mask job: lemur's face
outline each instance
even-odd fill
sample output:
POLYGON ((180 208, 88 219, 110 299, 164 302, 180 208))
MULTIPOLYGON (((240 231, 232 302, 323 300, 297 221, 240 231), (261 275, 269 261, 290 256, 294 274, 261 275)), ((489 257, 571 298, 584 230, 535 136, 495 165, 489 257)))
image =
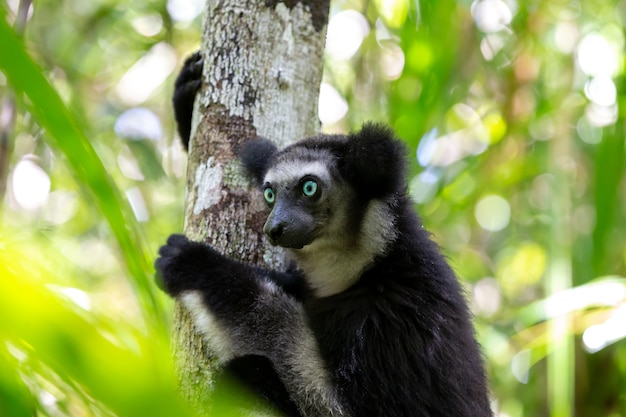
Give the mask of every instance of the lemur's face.
POLYGON ((373 253, 380 253, 392 237, 385 228, 392 230, 393 216, 389 215, 385 198, 393 195, 401 176, 389 161, 396 164, 403 156, 394 157, 395 148, 390 150, 376 143, 378 132, 365 131, 373 143, 359 137, 350 138, 339 135, 322 135, 304 140, 280 150, 271 142, 261 138, 246 142, 240 153, 243 164, 261 186, 265 200, 271 210, 263 229, 272 244, 293 250, 299 263, 305 258, 312 259, 317 255, 327 263, 338 264, 337 254, 350 254, 370 261, 373 253), (375 157, 367 152, 372 147, 375 157))
POLYGON ((298 158, 283 158, 269 169, 264 178, 263 193, 266 203, 271 210, 264 226, 264 232, 267 236, 271 244, 292 249, 300 249, 311 243, 321 234, 332 212, 330 205, 333 188, 333 181, 327 165, 318 160, 311 160, 305 161, 298 158))

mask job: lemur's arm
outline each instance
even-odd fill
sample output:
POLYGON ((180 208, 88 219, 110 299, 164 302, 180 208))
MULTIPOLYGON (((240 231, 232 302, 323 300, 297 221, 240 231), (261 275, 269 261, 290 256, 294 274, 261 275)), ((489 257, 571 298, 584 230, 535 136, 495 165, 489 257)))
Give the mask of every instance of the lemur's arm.
POLYGON ((167 293, 180 300, 191 313, 197 328, 212 346, 219 358, 225 361, 244 355, 260 355, 268 358, 273 364, 278 375, 303 414, 307 416, 338 416, 345 415, 320 354, 314 335, 307 323, 301 303, 287 293, 272 279, 277 273, 252 267, 227 258, 206 245, 190 241, 181 235, 172 235, 159 251, 160 256, 155 263, 160 284, 167 293))
POLYGON ((200 87, 203 61, 199 51, 187 58, 175 82, 173 100, 174 113, 180 137, 185 150, 188 150, 191 130, 192 116, 195 95, 200 87))

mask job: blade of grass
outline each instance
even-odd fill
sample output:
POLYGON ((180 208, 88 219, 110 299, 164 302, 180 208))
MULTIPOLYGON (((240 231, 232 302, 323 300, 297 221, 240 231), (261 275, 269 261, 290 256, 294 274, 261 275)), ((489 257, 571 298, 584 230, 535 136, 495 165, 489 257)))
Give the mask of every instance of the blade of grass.
POLYGON ((82 185, 106 219, 119 245, 123 259, 132 279, 130 281, 141 304, 147 323, 159 324, 161 311, 154 287, 147 271, 151 271, 137 223, 128 204, 112 180, 85 134, 78 127, 66 106, 35 63, 26 52, 24 46, 0 13, 0 42, 2 49, 0 56, 0 70, 4 72, 10 85, 15 91, 28 97, 30 104, 25 103, 40 125, 45 128, 50 145, 65 156, 69 166, 78 182, 82 185))
POLYGON ((0 415, 4 416, 21 417, 30 417, 34 415, 34 403, 27 388, 19 376, 4 345, 0 345, 0 415))
MULTIPOLYGON (((551 219, 550 262, 544 284, 546 296, 552 296, 572 288, 572 239, 569 221, 571 217, 571 179, 564 163, 566 155, 571 155, 571 138, 568 123, 570 115, 565 109, 556 120, 557 131, 551 142, 550 151, 549 169, 554 177, 551 184, 552 196, 549 212, 551 219)), ((573 330, 571 313, 565 312, 554 317, 548 323, 548 349, 547 366, 548 398, 550 415, 554 417, 569 417, 573 415, 574 399, 574 374, 575 364, 573 330)))
POLYGON ((592 265, 596 274, 602 274, 610 272, 610 249, 612 242, 612 234, 616 226, 619 195, 620 186, 625 168, 624 135, 626 128, 624 121, 620 119, 613 129, 605 129, 606 136, 597 146, 595 169, 594 205, 596 213, 595 227, 593 231, 593 250, 592 265))

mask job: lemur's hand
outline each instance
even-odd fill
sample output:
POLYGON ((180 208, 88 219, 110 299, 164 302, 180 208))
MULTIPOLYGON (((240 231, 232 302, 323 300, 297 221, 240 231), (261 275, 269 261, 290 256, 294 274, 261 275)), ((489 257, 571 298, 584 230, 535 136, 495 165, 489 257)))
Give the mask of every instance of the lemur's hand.
POLYGON ((160 288, 167 292, 170 296, 175 297, 185 290, 202 290, 213 277, 214 268, 230 261, 205 244, 190 241, 184 235, 173 234, 168 239, 166 244, 159 249, 159 258, 155 261, 156 281, 160 288))
POLYGON ((176 80, 173 98, 173 102, 174 112, 179 134, 184 147, 187 151, 190 138, 191 127, 193 107, 195 96, 201 84, 201 80, 203 61, 201 54, 198 50, 186 60, 176 80))

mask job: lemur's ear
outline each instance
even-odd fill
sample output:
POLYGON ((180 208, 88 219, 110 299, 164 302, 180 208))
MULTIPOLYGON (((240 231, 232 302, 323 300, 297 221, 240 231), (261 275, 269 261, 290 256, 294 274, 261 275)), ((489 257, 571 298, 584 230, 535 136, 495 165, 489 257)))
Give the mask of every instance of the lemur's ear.
POLYGON ((396 192, 402 192, 406 187, 405 170, 406 160, 405 156, 406 150, 402 142, 397 139, 392 129, 384 125, 369 122, 363 125, 361 129, 348 135, 348 142, 341 169, 346 177, 353 185, 359 194, 367 198, 381 198, 396 192))
POLYGON ((273 156, 277 150, 277 146, 267 139, 259 137, 259 138, 252 139, 244 143, 239 153, 239 156, 243 165, 248 172, 254 179, 260 185, 268 168, 273 156))

